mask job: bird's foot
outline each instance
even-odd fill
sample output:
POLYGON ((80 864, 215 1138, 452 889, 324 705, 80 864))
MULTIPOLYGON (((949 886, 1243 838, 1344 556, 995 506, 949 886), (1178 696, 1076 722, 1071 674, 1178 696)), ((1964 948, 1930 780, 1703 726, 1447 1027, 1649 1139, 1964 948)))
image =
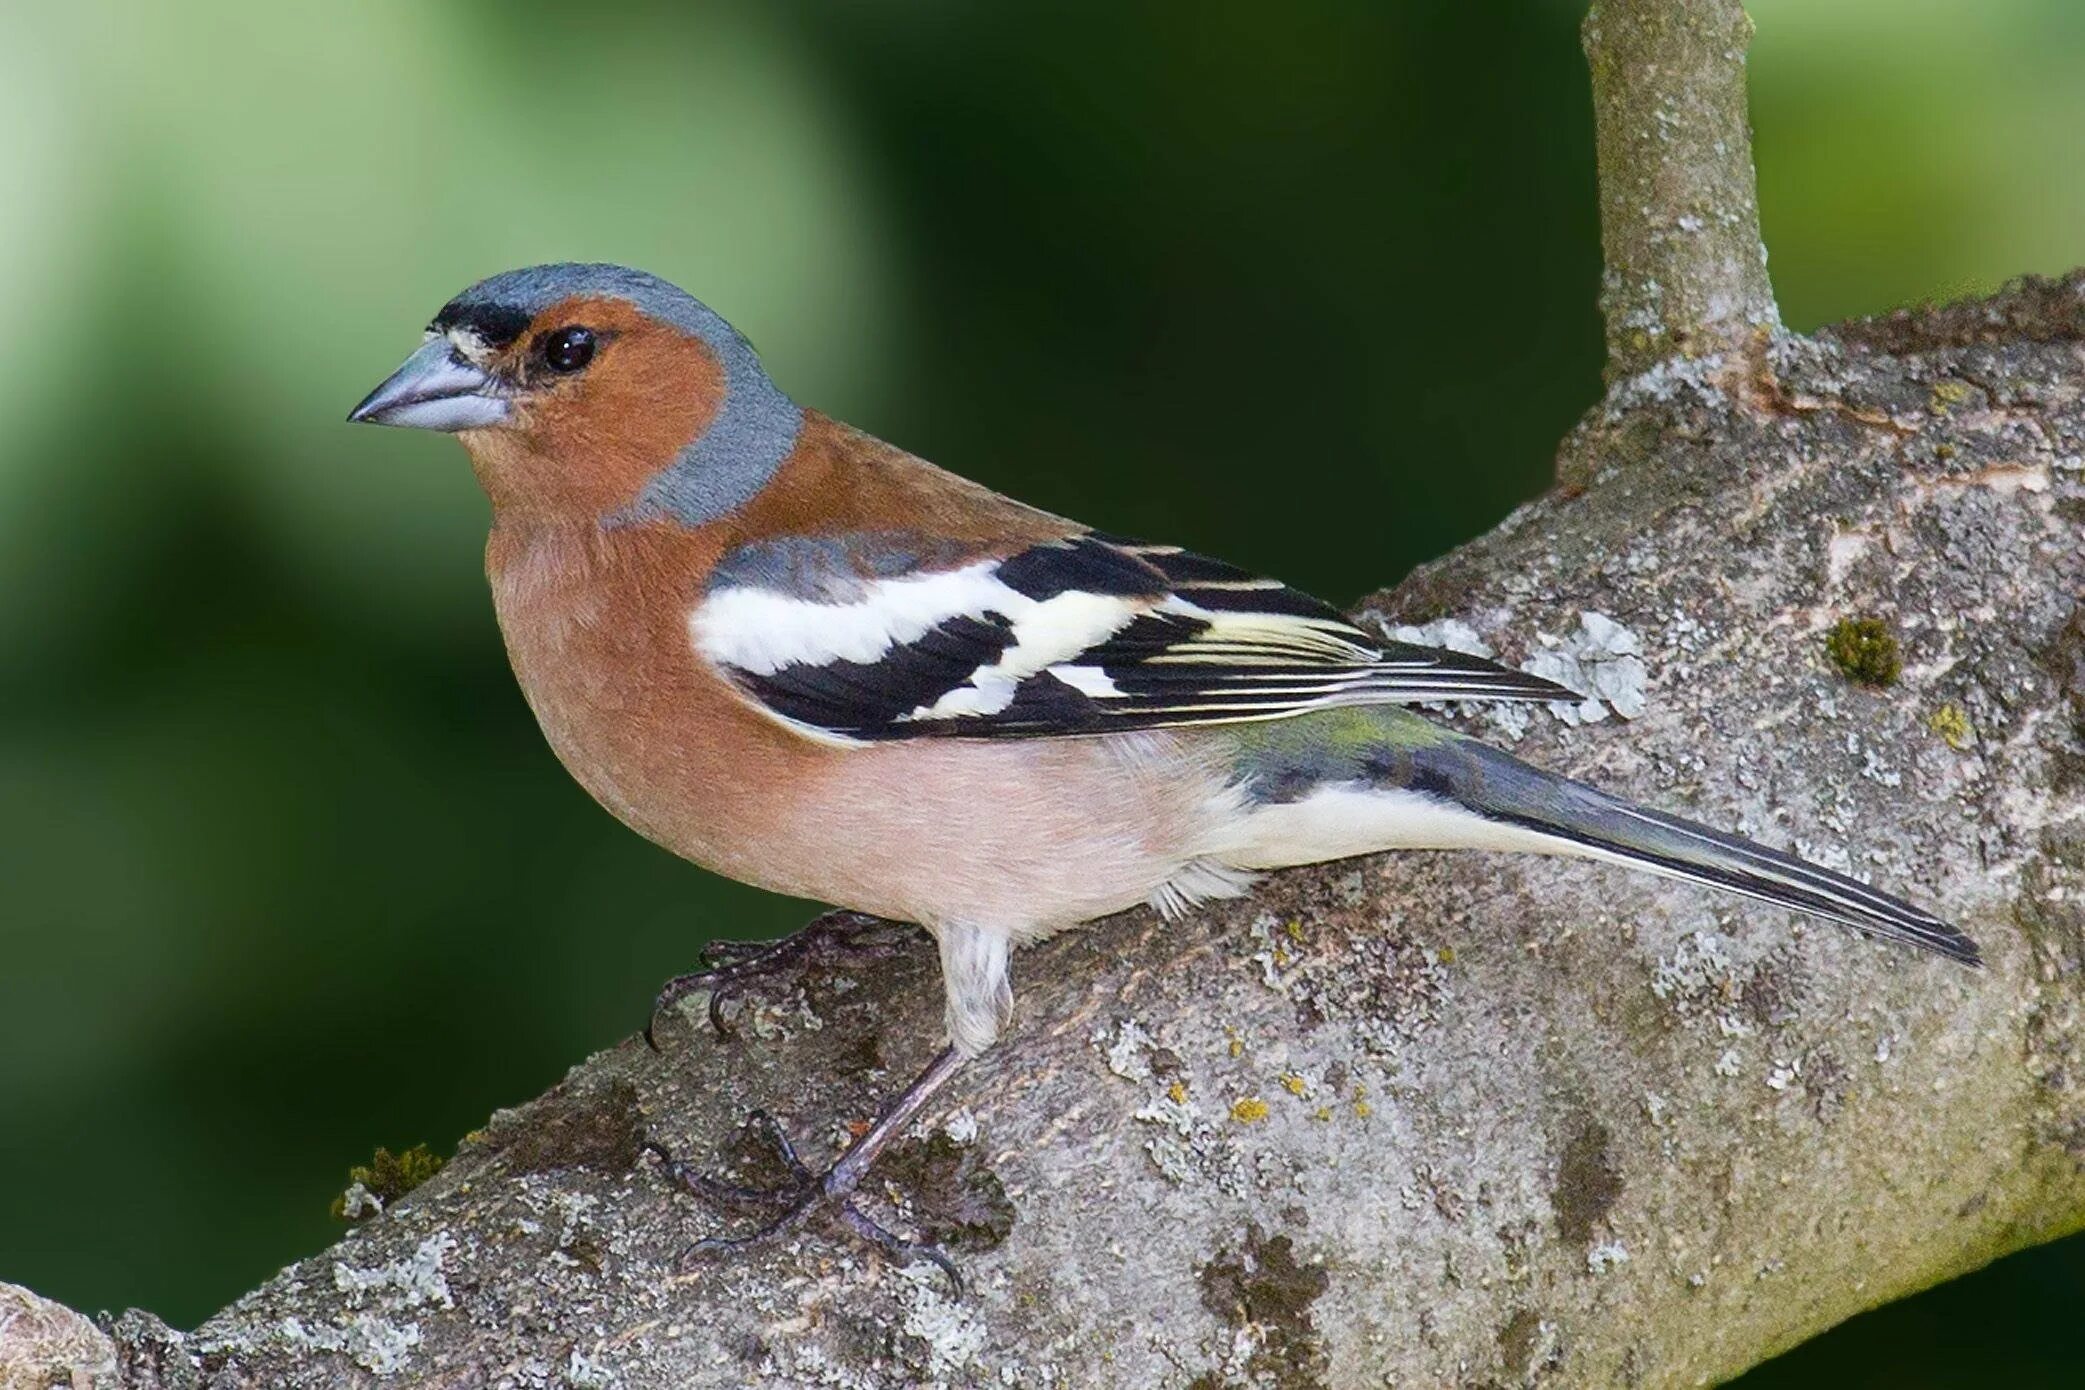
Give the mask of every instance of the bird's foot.
POLYGON ((660 1160, 662 1171, 675 1183, 715 1206, 759 1212, 768 1218, 758 1228, 744 1235, 706 1237, 691 1244, 682 1254, 683 1263, 712 1254, 727 1254, 750 1249, 794 1230, 824 1210, 855 1234, 905 1264, 924 1259, 939 1269, 959 1298, 964 1286, 952 1259, 931 1243, 902 1237, 862 1210, 855 1197, 864 1168, 841 1162, 818 1174, 804 1164, 782 1127, 764 1111, 750 1114, 741 1133, 743 1139, 764 1144, 789 1175, 779 1186, 761 1188, 723 1181, 676 1157, 656 1142, 647 1141, 643 1147, 660 1160))
MULTIPOLYGON (((825 913, 789 936, 774 942, 712 941, 702 949, 703 969, 668 980, 653 1004, 653 1018, 691 993, 708 992, 707 1017, 717 1036, 731 1036, 732 1030, 723 1008, 748 986, 794 965, 853 963, 888 958, 911 946, 920 929, 857 912, 840 910, 825 913)), ((652 1022, 648 1020, 643 1036, 656 1052, 652 1022)))
POLYGON ((650 1140, 643 1147, 660 1159, 667 1175, 690 1192, 715 1204, 770 1213, 764 1224, 745 1236, 704 1238, 688 1248, 683 1258, 746 1249, 797 1228, 819 1211, 828 1210, 856 1235, 903 1261, 923 1259, 938 1267, 959 1297, 964 1286, 952 1260, 932 1244, 899 1236, 859 1209, 854 1194, 879 1155, 920 1113, 924 1106, 962 1065, 962 1056, 950 1046, 885 1107, 877 1119, 822 1173, 814 1173, 801 1159, 781 1126, 762 1111, 748 1117, 741 1137, 768 1147, 787 1177, 771 1190, 724 1182, 701 1172, 650 1140))

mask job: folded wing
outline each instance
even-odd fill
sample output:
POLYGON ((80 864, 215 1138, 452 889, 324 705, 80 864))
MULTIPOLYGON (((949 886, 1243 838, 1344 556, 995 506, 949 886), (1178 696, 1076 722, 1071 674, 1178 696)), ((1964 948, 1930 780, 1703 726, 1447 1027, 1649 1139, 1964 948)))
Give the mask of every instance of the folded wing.
POLYGON ((1044 737, 1284 717, 1332 706, 1458 700, 1576 700, 1557 684, 1468 655, 1378 639, 1349 623, 1336 609, 1273 580, 1183 550, 1084 533, 1007 554, 957 553, 898 534, 757 542, 727 556, 690 619, 694 644, 745 696, 774 717, 815 736, 850 742, 916 737, 1044 737))

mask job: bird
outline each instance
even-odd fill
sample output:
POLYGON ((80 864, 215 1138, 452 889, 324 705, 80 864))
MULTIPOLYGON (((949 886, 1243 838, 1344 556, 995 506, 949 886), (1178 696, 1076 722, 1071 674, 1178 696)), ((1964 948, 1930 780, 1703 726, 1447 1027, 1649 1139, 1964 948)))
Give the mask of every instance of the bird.
MULTIPOLYGON (((697 1241, 697 1250, 738 1249, 830 1210, 863 1237, 952 1266, 932 1248, 885 1229, 854 1203, 874 1159, 1011 1021, 1014 948, 1144 903, 1172 917, 1286 867, 1401 849, 1464 849, 1576 856, 1706 885, 1978 965, 1977 944, 1935 915, 1851 877, 1541 770, 1414 709, 1451 701, 1576 702, 1564 686, 1484 658, 1387 639, 1282 582, 1181 547, 1102 532, 1007 497, 796 402, 771 379, 745 336, 668 280, 613 264, 557 263, 493 274, 444 304, 407 360, 352 410, 348 420, 454 433, 492 506, 485 562, 499 627, 520 689, 562 765, 615 818, 675 854, 728 877, 856 914, 823 922, 828 937, 874 921, 918 924, 939 947, 947 1044, 854 1142, 816 1173, 763 1116, 793 1175, 791 1186, 761 1195, 778 1213, 748 1236, 697 1241)), ((674 1176, 709 1197, 748 1196, 655 1149, 674 1176)), ((720 985, 739 965, 674 982, 720 985)))

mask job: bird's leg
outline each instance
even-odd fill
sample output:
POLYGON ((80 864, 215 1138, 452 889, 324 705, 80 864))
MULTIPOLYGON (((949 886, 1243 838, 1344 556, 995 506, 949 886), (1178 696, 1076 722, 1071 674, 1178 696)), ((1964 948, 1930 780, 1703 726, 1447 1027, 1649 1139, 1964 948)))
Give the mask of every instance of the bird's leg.
POLYGON ((885 1107, 878 1119, 822 1174, 814 1174, 800 1159, 785 1133, 764 1111, 749 1116, 746 1128, 771 1144, 792 1178, 789 1183, 770 1192, 722 1182, 701 1173, 652 1142, 644 1146, 662 1160, 666 1175, 696 1195, 721 1206, 780 1208, 764 1225, 742 1237, 709 1237, 691 1244, 683 1257, 744 1249, 793 1230, 827 1206, 852 1231, 899 1259, 926 1259, 941 1269, 959 1295, 963 1284, 950 1258, 932 1245, 897 1235, 860 1210, 853 1196, 880 1154, 906 1128, 965 1060, 953 1046, 944 1049, 933 1062, 885 1107))
MULTIPOLYGON (((856 912, 837 910, 823 914, 789 936, 773 942, 711 941, 702 950, 704 969, 670 979, 661 989, 653 1005, 653 1018, 692 992, 708 991, 708 1021, 720 1037, 731 1033, 722 1007, 748 985, 798 963, 872 960, 890 956, 905 948, 919 929, 856 912)), ((649 1020, 643 1034, 656 1051, 649 1020)))

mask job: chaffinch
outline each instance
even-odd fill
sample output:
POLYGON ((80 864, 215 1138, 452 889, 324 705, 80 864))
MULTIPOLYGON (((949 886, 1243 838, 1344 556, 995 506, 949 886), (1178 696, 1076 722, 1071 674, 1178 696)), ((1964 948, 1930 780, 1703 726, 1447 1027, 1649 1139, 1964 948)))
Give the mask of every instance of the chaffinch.
POLYGON ((772 1231, 828 1200, 863 1233, 903 1246, 852 1208, 848 1196, 876 1154, 962 1062, 991 1045, 1010 1015, 1009 956, 1015 946, 1143 902, 1168 913, 1244 891, 1260 871, 1399 848, 1474 848, 1582 856, 1715 886, 1977 963, 1976 945, 1931 914, 1844 876, 1541 771, 1405 709, 1424 701, 1576 699, 1549 681, 1466 655, 1383 640, 1282 583, 1175 547, 1109 536, 1002 496, 795 403, 766 375, 748 342, 706 306, 662 279, 614 265, 557 264, 503 273, 472 286, 440 310, 419 349, 348 418, 457 433, 494 508, 486 563, 500 625, 520 686, 561 762, 613 815, 678 855, 748 883, 927 928, 940 945, 949 1047, 860 1140, 786 1204, 772 1231))

